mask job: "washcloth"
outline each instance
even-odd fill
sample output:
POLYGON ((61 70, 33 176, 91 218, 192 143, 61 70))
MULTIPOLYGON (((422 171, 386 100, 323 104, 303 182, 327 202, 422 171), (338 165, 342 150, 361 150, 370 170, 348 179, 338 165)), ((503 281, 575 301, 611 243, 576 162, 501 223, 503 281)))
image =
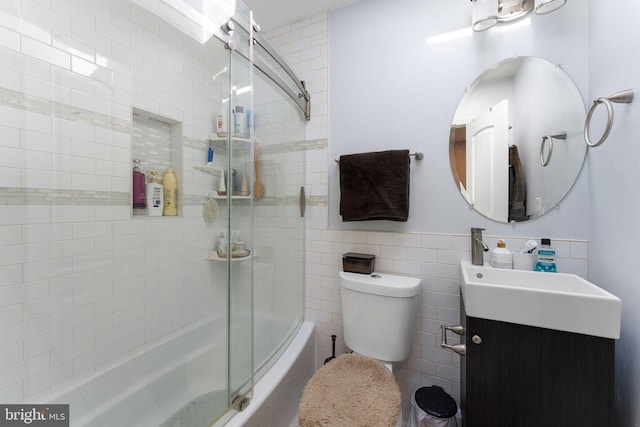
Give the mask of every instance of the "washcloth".
POLYGON ((340 206, 340 211, 343 221, 387 220, 407 222, 409 211, 410 159, 408 150, 388 150, 390 151, 374 152, 346 155, 340 156, 340 187, 341 191, 340 206))
POLYGON ((509 148, 509 201, 508 220, 517 222, 527 220, 530 218, 526 213, 526 182, 524 169, 519 154, 518 147, 512 144, 509 148))

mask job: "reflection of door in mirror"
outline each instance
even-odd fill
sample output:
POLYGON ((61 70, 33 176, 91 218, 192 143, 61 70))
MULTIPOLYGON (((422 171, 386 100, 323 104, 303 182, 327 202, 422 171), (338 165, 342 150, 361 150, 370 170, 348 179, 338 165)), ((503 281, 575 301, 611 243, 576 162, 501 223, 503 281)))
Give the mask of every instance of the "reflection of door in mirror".
POLYGON ((460 126, 451 126, 450 142, 450 156, 451 168, 454 178, 459 190, 463 191, 466 186, 466 128, 465 124, 460 126))
POLYGON ((507 222, 508 216, 509 180, 508 175, 509 159, 508 155, 509 137, 509 121, 508 100, 504 99, 479 116, 467 123, 466 132, 467 147, 466 156, 467 171, 466 175, 467 181, 466 192, 469 199, 474 208, 497 220, 507 222))

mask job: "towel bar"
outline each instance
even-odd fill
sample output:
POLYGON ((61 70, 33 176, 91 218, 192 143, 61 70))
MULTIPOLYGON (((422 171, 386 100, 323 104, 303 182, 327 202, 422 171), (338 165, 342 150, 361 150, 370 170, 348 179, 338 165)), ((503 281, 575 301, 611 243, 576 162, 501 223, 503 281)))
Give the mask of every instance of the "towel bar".
MULTIPOLYGON (((409 153, 409 156, 415 156, 416 160, 421 160, 424 158, 424 154, 421 152, 415 152, 413 153, 409 153)), ((335 159, 335 162, 338 163, 340 162, 339 159, 335 159)))

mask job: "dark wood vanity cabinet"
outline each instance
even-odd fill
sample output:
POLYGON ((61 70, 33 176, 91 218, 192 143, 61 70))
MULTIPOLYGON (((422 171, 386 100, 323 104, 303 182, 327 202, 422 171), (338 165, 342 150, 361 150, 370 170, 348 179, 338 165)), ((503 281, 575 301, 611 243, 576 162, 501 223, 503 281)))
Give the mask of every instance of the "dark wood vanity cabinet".
POLYGON ((466 344, 466 354, 461 361, 461 393, 462 395, 463 427, 613 427, 614 371, 614 339, 609 339, 477 318, 467 317, 462 303, 461 320, 465 331, 463 337, 466 344))

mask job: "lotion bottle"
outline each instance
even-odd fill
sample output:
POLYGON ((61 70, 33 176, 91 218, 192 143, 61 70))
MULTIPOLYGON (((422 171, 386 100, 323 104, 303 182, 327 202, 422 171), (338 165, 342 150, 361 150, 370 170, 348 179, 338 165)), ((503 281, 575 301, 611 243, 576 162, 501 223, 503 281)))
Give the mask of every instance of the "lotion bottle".
POLYGON ((246 118, 243 106, 236 106, 234 113, 234 127, 236 136, 246 136, 247 127, 246 126, 246 118))
POLYGON ((221 175, 217 192, 219 194, 217 195, 223 196, 227 194, 227 191, 225 181, 225 173, 223 169, 220 174, 222 174, 221 175))
POLYGON ((223 108, 218 116, 217 115, 216 122, 216 133, 218 137, 224 137, 228 136, 228 128, 227 123, 226 112, 224 108, 223 108))
POLYGON ((146 207, 145 184, 145 176, 142 172, 140 168, 141 160, 135 159, 133 161, 134 165, 132 179, 133 183, 132 188, 133 192, 132 197, 132 204, 134 212, 134 215, 144 215, 144 210, 146 207))
POLYGON ((163 216, 177 216, 177 180, 171 168, 168 168, 163 178, 162 183, 164 194, 164 203, 163 216))
POLYGON ((164 203, 163 196, 163 186, 159 182, 156 171, 149 171, 152 176, 150 182, 146 186, 146 196, 148 211, 148 216, 162 216, 163 212, 164 203))
POLYGON ((512 254, 510 250, 506 248, 506 244, 503 240, 499 240, 495 249, 491 253, 491 265, 495 268, 513 269, 513 259, 512 254))

